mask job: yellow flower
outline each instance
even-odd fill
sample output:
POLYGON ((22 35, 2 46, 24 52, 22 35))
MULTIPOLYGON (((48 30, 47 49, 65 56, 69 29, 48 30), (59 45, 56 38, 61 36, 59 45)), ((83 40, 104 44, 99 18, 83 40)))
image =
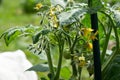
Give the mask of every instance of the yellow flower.
POLYGON ((56 11, 60 12, 64 9, 59 5, 57 5, 56 7, 56 11))
POLYGON ((50 20, 51 24, 54 28, 58 28, 59 24, 58 19, 56 15, 57 14, 55 14, 58 9, 57 10, 57 5, 56 7, 52 6, 51 7, 49 13, 50 20))
POLYGON ((37 7, 33 8, 36 10, 39 10, 39 8, 37 7))
POLYGON ((92 50, 93 48, 93 47, 92 43, 89 43, 88 41, 87 46, 88 50, 92 50))
POLYGON ((88 28, 82 28, 81 31, 83 36, 88 37, 91 33, 93 30, 94 29, 88 28))
POLYGON ((55 28, 58 28, 58 22, 57 22, 53 24, 54 29, 55 28))
POLYGON ((54 16, 56 12, 60 12, 64 9, 59 5, 55 6, 56 7, 52 6, 51 7, 49 13, 50 16, 54 16))
POLYGON ((36 5, 35 9, 38 10, 43 6, 41 3, 40 3, 36 4, 36 5))
POLYGON ((97 36, 98 32, 97 30, 96 32, 91 34, 90 39, 95 40, 96 39, 97 40, 96 34, 97 36))
POLYGON ((55 15, 51 17, 51 21, 52 25, 54 28, 58 28, 59 25, 58 20, 56 15, 55 15))
POLYGON ((36 7, 41 8, 43 5, 40 3, 39 2, 36 6, 36 7))
POLYGON ((54 16, 55 14, 55 9, 56 11, 55 7, 51 7, 49 13, 50 16, 54 16))
POLYGON ((82 55, 83 56, 79 57, 79 64, 77 64, 81 67, 85 66, 86 62, 85 61, 85 57, 82 55))
POLYGON ((79 57, 79 61, 85 61, 85 57, 84 56, 80 56, 82 57, 79 57))

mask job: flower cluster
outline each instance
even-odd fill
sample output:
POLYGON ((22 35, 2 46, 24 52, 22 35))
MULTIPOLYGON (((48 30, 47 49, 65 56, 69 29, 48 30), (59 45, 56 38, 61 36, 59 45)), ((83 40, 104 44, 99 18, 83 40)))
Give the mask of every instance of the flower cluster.
POLYGON ((97 37, 96 37, 98 33, 98 31, 94 32, 96 33, 92 32, 95 31, 93 29, 84 27, 85 28, 81 28, 80 30, 81 36, 84 41, 83 45, 84 47, 82 49, 82 53, 81 51, 82 55, 77 57, 78 62, 78 66, 80 67, 84 67, 87 63, 85 62, 90 59, 87 58, 87 60, 84 58, 88 55, 85 53, 90 53, 90 52, 93 48, 93 46, 91 42, 91 40, 97 40, 97 37), (84 53, 84 57, 83 55, 84 53))
POLYGON ((57 6, 51 6, 49 12, 50 21, 51 25, 55 28, 58 28, 59 24, 58 17, 57 19, 57 14, 61 12, 63 9, 60 5, 55 5, 57 6))
POLYGON ((86 40, 86 46, 88 50, 92 50, 93 48, 91 41, 92 40, 97 40, 96 34, 97 36, 98 32, 97 30, 94 34, 93 32, 94 30, 90 28, 81 28, 81 30, 80 30, 82 35, 86 40))
POLYGON ((56 8, 55 7, 51 7, 49 13, 50 21, 51 25, 55 28, 58 28, 59 25, 57 24, 59 24, 58 21, 56 14, 56 8))

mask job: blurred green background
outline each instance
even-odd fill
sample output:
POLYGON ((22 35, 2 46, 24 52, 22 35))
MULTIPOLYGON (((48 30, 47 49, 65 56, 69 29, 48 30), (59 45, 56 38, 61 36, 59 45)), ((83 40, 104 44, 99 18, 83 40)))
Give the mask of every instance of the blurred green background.
MULTIPOLYGON (((39 25, 39 16, 36 15, 36 13, 31 13, 30 12, 30 10, 29 10, 25 12, 24 8, 22 7, 25 5, 25 1, 27 1, 29 2, 30 0, 29 1, 27 0, 11 0, 13 1, 7 0, 2 0, 2 3, 0 5, 0 35, 6 30, 10 28, 11 27, 21 26, 25 26, 29 24, 38 25, 39 25), (29 12, 29 13, 26 13, 26 12, 29 12)), ((25 40, 27 40, 27 38, 22 39, 24 38, 21 39, 17 41, 15 41, 12 43, 7 47, 6 46, 3 39, 0 39, 0 51, 12 50, 19 49, 24 49, 26 46, 26 42, 29 42, 25 40)), ((36 5, 35 4, 31 6, 28 8, 27 6, 28 10, 30 8, 31 10, 31 12, 34 12, 32 11, 34 7, 32 7, 36 5)), ((28 4, 30 5, 32 3, 28 4)), ((27 2, 26 3, 27 5, 27 2)))

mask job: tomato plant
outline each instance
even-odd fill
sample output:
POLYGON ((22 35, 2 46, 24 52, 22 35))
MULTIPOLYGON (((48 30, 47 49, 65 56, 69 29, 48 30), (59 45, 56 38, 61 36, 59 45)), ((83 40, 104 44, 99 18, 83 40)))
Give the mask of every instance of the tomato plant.
POLYGON ((44 62, 40 64, 34 66, 27 70, 32 70, 42 72, 46 72, 48 73, 48 77, 43 77, 41 78, 45 80, 49 78, 51 80, 101 80, 101 71, 102 73, 102 80, 117 80, 120 76, 119 71, 120 73, 119 65, 120 67, 119 60, 120 62, 119 55, 120 51, 119 42, 119 35, 120 19, 120 14, 119 3, 112 5, 112 6, 107 3, 97 0, 91 1, 93 0, 89 0, 86 2, 82 2, 71 0, 49 0, 51 1, 51 5, 47 5, 43 3, 39 3, 34 7, 40 12, 36 13, 41 17, 39 26, 35 26, 31 25, 26 26, 17 28, 13 28, 6 31, 0 36, 4 38, 5 42, 7 45, 16 38, 18 37, 25 36, 29 36, 31 37, 33 42, 28 48, 31 52, 39 56, 44 62), (115 41, 116 45, 111 51, 112 52, 108 54, 108 50, 107 48, 109 44, 109 40, 115 41), (99 42, 100 40, 100 44, 99 46, 99 42))

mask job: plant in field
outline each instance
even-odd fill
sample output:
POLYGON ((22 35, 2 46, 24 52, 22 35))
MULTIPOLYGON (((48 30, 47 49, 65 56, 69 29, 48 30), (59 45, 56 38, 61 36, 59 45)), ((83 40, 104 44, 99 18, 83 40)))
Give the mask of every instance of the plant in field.
POLYGON ((41 3, 38 3, 35 7, 35 9, 39 10, 38 14, 41 18, 39 26, 28 25, 28 26, 16 28, 9 29, 9 30, 3 33, 1 37, 4 37, 5 41, 7 45, 16 38, 22 36, 28 36, 32 37, 33 42, 28 48, 31 52, 39 56, 42 61, 43 59, 43 63, 34 66, 27 70, 31 70, 43 72, 47 72, 48 76, 41 79, 47 80, 48 78, 51 80, 92 80, 96 79, 97 76, 101 77, 101 72, 102 70, 102 80, 113 80, 113 79, 117 80, 120 76, 119 71, 120 73, 120 71, 119 66, 120 66, 119 61, 120 63, 119 55, 120 51, 119 44, 119 36, 118 36, 120 24, 120 10, 118 7, 119 3, 112 6, 112 7, 106 3, 102 4, 103 3, 99 0, 93 0, 95 1, 88 0, 88 2, 76 2, 73 0, 51 0, 51 5, 47 6, 41 3), (115 40, 116 44, 116 45, 112 51, 112 53, 108 55, 107 53, 107 49, 109 40, 115 40), (96 75, 96 67, 99 67, 100 71, 96 75), (97 19, 98 21, 99 31, 98 28, 94 28, 94 26, 97 26, 97 19), (99 54, 101 58, 101 59, 96 59, 96 55, 99 58, 99 54), (95 70, 95 78, 93 77, 94 73, 95 70), (101 61, 101 64, 100 63, 96 63, 94 62, 99 62, 101 61), (97 12, 98 14, 98 20, 97 17, 97 12), (116 68, 117 69, 119 70, 118 72, 117 72, 116 68), (90 22, 90 18, 91 16, 91 20, 90 22), (100 40, 100 44, 99 46, 99 42, 100 40), (100 50, 99 52, 99 48, 100 46, 100 50), (93 58, 93 54, 94 52, 94 56, 93 58), (100 69, 101 65, 102 69, 100 69), (99 38, 98 36, 99 33, 99 38))

